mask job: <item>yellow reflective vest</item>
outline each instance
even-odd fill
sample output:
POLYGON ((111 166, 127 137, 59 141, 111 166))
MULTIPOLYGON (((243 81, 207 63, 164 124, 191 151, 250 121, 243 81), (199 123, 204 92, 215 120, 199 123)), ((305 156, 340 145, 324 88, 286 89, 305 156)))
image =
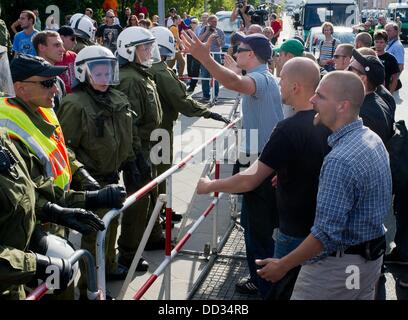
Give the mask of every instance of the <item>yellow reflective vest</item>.
POLYGON ((69 164, 68 155, 61 127, 53 109, 40 107, 37 111, 45 121, 57 127, 51 137, 44 135, 33 123, 21 107, 13 104, 7 99, 0 99, 0 127, 4 127, 10 138, 23 142, 29 149, 40 161, 44 165, 46 177, 54 177, 54 185, 64 190, 68 191, 71 180, 71 172, 69 164))

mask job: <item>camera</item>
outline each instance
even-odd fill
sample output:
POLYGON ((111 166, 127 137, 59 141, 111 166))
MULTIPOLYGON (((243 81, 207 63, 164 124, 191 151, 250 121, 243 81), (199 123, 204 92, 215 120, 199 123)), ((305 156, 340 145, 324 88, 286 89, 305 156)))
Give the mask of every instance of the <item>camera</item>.
POLYGON ((245 1, 246 0, 238 0, 236 4, 239 9, 242 9, 244 7, 245 1))
POLYGON ((247 13, 251 16, 251 24, 257 24, 263 26, 265 25, 265 23, 268 19, 268 12, 265 4, 258 6, 256 10, 252 10, 247 13))

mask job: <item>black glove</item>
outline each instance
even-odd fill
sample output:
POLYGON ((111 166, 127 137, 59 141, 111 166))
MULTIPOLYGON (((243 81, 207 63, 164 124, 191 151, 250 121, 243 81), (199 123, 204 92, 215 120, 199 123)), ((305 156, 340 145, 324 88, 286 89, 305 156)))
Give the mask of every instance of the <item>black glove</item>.
POLYGON ((231 121, 229 120, 217 113, 211 112, 211 113, 209 117, 209 118, 214 120, 223 122, 227 124, 231 123, 231 121))
POLYGON ((73 274, 71 263, 66 259, 47 256, 35 253, 36 259, 36 270, 35 277, 44 281, 50 276, 54 276, 54 277, 59 275, 59 288, 54 289, 64 290, 66 289, 71 278, 73 274), (52 269, 47 273, 47 266, 56 266, 60 272, 57 274, 52 269))
POLYGON ((97 216, 91 212, 83 209, 77 208, 65 208, 58 205, 47 202, 45 206, 42 209, 39 217, 42 222, 50 222, 58 224, 75 230, 85 235, 86 235, 92 232, 104 230, 105 228, 104 222, 97 216))
POLYGON ((119 185, 112 184, 106 186, 100 190, 96 191, 87 191, 86 194, 86 205, 85 205, 87 209, 110 208, 116 208, 118 209, 122 207, 123 203, 126 199, 127 194, 124 187, 119 185))
POLYGON ((75 173, 72 178, 71 187, 73 190, 84 191, 93 191, 101 189, 101 187, 99 183, 91 176, 87 170, 83 168, 79 168, 75 173))

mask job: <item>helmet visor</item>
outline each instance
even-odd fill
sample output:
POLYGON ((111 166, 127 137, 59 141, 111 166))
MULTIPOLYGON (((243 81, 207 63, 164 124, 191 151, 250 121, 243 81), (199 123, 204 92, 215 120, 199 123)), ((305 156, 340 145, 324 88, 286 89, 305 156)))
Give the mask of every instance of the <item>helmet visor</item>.
POLYGON ((166 57, 166 60, 173 60, 175 57, 175 52, 163 46, 160 46, 159 44, 159 48, 160 54, 162 57, 166 57))
POLYGON ((115 85, 119 84, 119 65, 117 59, 99 59, 97 60, 89 61, 86 63, 87 65, 88 74, 90 83, 98 85, 115 85))
POLYGON ((15 97, 15 93, 12 79, 10 69, 9 62, 7 54, 7 48, 3 46, 0 46, 0 75, 1 73, 0 82, 0 98, 3 97, 11 98, 15 97))
POLYGON ((136 62, 142 65, 150 68, 151 67, 153 63, 157 63, 161 61, 161 59, 159 49, 157 44, 155 40, 151 42, 143 43, 136 46, 135 49, 136 62))

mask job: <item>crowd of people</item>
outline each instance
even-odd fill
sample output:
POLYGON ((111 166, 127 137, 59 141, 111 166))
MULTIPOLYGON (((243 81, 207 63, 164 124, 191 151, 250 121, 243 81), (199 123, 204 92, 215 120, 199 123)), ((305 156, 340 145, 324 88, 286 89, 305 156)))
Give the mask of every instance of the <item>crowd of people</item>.
MULTIPOLYGON (((15 35, 12 43, 4 23, 0 23, 0 128, 0 155, 3 161, 0 167, 0 194, 4 208, 0 222, 0 299, 24 299, 28 287, 33 287, 33 281, 47 279, 47 267, 54 266, 60 271, 60 298, 73 299, 73 269, 66 256, 49 255, 40 244, 52 234, 67 239, 70 228, 82 234, 81 247, 95 255, 96 232, 105 229, 102 219, 109 208, 120 208, 126 198, 172 165, 173 124, 180 113, 190 117, 202 117, 225 123, 230 121, 206 106, 210 98, 209 76, 215 78, 215 98, 219 92, 219 84, 242 95, 242 124, 244 139, 232 177, 214 181, 203 177, 196 188, 199 194, 222 191, 242 194, 241 222, 244 229, 249 276, 236 283, 237 291, 250 294, 259 293, 265 299, 374 299, 383 263, 408 264, 406 185, 396 188, 393 184, 387 147, 394 133, 396 103, 393 96, 402 87, 399 77, 404 68, 404 49, 398 38, 398 25, 390 22, 373 34, 359 32, 354 44, 342 44, 333 37, 333 24, 322 24, 323 39, 318 60, 305 52, 303 39, 295 36, 277 45, 282 26, 275 13, 265 27, 247 18, 247 1, 237 2, 232 20, 240 15, 245 24, 232 37, 231 51, 221 59, 225 35, 217 26, 217 16, 203 13, 200 21, 187 15, 182 19, 172 7, 164 26, 158 26, 158 16, 148 20, 149 13, 141 1, 137 1, 134 8, 126 8, 121 19, 113 9, 107 8, 103 23, 98 26, 91 8, 66 18, 67 24, 56 29, 39 30, 37 15, 31 10, 23 10, 17 23, 22 30, 15 35), (169 159, 158 165, 149 155, 157 143, 149 139, 155 129, 167 130, 170 144, 159 151, 169 159), (384 218, 393 208, 397 221, 396 248, 384 258, 386 248, 384 218), (358 288, 347 287, 350 264, 360 269, 358 288), (195 90, 199 72, 202 78, 203 99, 200 103, 187 94, 195 90), (185 60, 191 77, 188 88, 178 77, 184 74, 185 60), (252 143, 250 132, 256 130, 257 143, 252 143), (124 187, 119 184, 119 174, 123 175, 124 187)), ((123 280, 126 276, 159 193, 165 193, 167 187, 163 184, 125 210, 122 217, 117 256, 115 247, 119 220, 113 221, 108 230, 105 249, 107 280, 123 280)), ((164 237, 158 218, 145 250, 164 249, 164 237)), ((83 274, 78 285, 82 299, 87 297, 86 280, 83 274)), ((136 270, 145 272, 149 267, 148 262, 141 257, 136 270)), ((173 211, 173 219, 179 221, 182 217, 173 211)))

